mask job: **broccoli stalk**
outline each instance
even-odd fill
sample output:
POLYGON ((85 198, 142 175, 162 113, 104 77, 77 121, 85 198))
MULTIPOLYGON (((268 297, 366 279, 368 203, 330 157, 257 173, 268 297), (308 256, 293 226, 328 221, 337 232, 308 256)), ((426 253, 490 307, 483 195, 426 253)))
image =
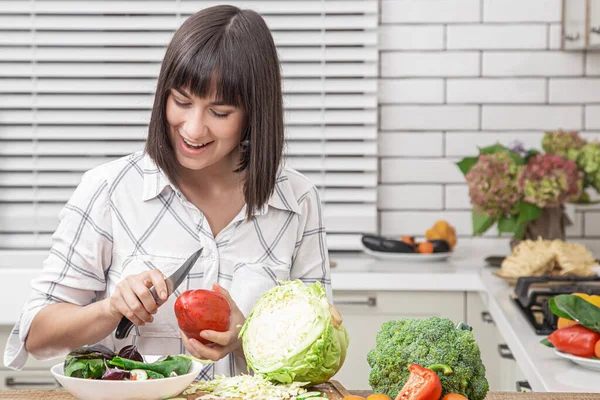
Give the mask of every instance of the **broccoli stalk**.
POLYGON ((394 399, 409 378, 408 365, 415 363, 437 372, 443 387, 443 395, 450 393, 459 393, 471 400, 484 400, 489 388, 485 375, 485 368, 481 361, 479 348, 473 337, 470 327, 463 324, 454 325, 449 319, 434 317, 424 319, 403 319, 384 323, 376 339, 376 348, 368 353, 367 360, 371 368, 369 379, 370 385, 375 393, 384 393, 394 399))

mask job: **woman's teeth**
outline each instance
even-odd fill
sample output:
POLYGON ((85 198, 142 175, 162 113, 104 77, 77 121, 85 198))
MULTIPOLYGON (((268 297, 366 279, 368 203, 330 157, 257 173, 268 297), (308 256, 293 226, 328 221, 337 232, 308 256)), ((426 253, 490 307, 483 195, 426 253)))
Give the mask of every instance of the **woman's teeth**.
POLYGON ((184 138, 183 139, 187 146, 196 149, 206 146, 208 143, 199 144, 197 145, 192 143, 188 141, 184 138))

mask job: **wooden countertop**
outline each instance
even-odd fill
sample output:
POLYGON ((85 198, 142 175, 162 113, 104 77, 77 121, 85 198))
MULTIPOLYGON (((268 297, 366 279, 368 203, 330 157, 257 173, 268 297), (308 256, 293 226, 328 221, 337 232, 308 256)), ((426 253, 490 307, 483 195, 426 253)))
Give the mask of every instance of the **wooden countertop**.
MULTIPOLYGON (((596 400, 600 399, 600 394, 562 393, 537 393, 529 392, 525 393, 511 392, 489 392, 485 400, 596 400)), ((76 400, 73 396, 67 392, 62 390, 9 390, 0 392, 0 398, 3 400, 30 400, 34 399, 55 400, 76 400)), ((353 394, 364 396, 368 396, 371 392, 359 391, 349 391, 353 394)))

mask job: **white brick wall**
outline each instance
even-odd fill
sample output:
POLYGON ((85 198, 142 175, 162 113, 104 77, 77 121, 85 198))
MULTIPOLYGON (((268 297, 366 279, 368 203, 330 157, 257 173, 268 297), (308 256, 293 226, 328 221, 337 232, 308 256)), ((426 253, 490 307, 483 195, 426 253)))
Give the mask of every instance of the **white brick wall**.
MULTIPOLYGON (((471 223, 469 197, 464 178, 454 163, 462 157, 476 154, 478 147, 500 142, 508 145, 518 138, 528 147, 541 148, 540 141, 545 130, 578 129, 588 139, 600 139, 600 53, 560 52, 561 0, 516 0, 381 0, 381 18, 379 35, 381 63, 379 90, 380 125, 379 140, 380 170, 378 193, 379 225, 382 235, 422 235, 437 219, 445 218, 455 225, 463 242, 483 241, 506 247, 507 239, 498 239, 492 231, 482 239, 470 239, 471 223)), ((567 234, 600 251, 600 207, 579 208, 567 234)))

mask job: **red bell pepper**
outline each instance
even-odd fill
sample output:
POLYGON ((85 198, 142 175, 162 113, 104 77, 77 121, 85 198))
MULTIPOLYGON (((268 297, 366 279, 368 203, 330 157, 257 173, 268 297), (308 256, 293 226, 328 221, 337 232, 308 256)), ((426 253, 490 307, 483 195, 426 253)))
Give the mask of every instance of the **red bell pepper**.
POLYGON ((408 380, 398 394, 395 400, 439 400, 442 393, 442 387, 441 382, 436 372, 430 369, 424 368, 417 364, 412 364, 409 366, 410 374, 408 380))
POLYGON ((548 336, 548 341, 550 341, 554 347, 563 352, 582 357, 590 358, 594 356, 596 343, 600 340, 600 334, 580 325, 575 325, 573 326, 565 327, 557 330, 548 336))

